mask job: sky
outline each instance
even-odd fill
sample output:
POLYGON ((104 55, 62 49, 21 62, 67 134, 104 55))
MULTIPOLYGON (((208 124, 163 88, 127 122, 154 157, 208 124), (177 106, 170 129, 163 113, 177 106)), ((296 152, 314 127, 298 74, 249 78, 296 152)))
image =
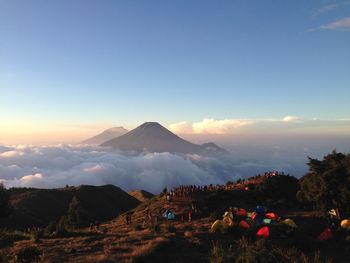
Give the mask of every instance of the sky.
POLYGON ((122 126, 131 129, 146 121, 157 121, 179 133, 243 134, 257 130, 299 133, 317 133, 339 135, 350 134, 350 106, 350 1, 323 0, 319 1, 233 1, 177 0, 146 1, 36 0, 30 1, 0 0, 0 144, 11 144, 76 142, 113 126, 122 126))

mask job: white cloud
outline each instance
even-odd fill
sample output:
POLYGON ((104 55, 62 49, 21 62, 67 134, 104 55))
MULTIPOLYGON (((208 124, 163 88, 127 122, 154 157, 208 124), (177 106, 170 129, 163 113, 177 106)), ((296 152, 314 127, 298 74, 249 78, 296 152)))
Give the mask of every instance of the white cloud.
POLYGON ((282 121, 287 122, 292 122, 301 120, 302 119, 296 116, 285 116, 282 120, 282 121))
POLYGON ((350 17, 346 17, 341 19, 340 19, 336 21, 323 25, 320 26, 320 29, 326 29, 330 30, 339 29, 350 29, 350 17))
POLYGON ((193 129, 192 125, 188 124, 188 123, 184 121, 179 123, 171 124, 169 125, 169 129, 175 133, 188 134, 193 133, 193 129))
POLYGON ((63 187, 67 185, 79 185, 84 184, 95 185, 114 184, 126 190, 137 189, 144 189, 158 194, 165 186, 169 188, 181 184, 194 184, 198 185, 209 184, 222 184, 230 180, 253 175, 268 170, 289 170, 293 169, 289 164, 283 161, 278 163, 239 160, 232 155, 220 157, 206 157, 198 155, 178 155, 167 153, 149 153, 143 154, 118 152, 99 147, 59 145, 60 146, 23 146, 19 147, 13 146, 6 150, 23 152, 23 155, 15 154, 10 157, 0 156, 0 181, 4 182, 7 187, 37 187, 44 188, 63 187))
POLYGON ((331 120, 322 120, 314 118, 310 119, 305 119, 291 114, 280 119, 229 119, 217 120, 209 118, 204 119, 201 121, 192 123, 182 122, 169 125, 169 129, 178 134, 235 134, 248 132, 257 133, 257 132, 274 133, 280 131, 286 132, 289 131, 307 132, 314 131, 316 135, 317 132, 339 133, 343 134, 346 132, 350 132, 350 121, 345 119, 331 120))
POLYGON ((232 133, 238 128, 254 124, 255 122, 254 120, 240 119, 229 119, 217 120, 210 118, 206 118, 201 121, 191 124, 186 123, 188 122, 181 122, 169 125, 169 129, 176 133, 183 134, 193 133, 202 134, 223 134, 232 133))
POLYGON ((2 153, 0 153, 0 157, 6 157, 4 158, 9 157, 7 158, 18 156, 23 155, 23 152, 19 151, 15 151, 11 150, 12 151, 6 151, 2 153))

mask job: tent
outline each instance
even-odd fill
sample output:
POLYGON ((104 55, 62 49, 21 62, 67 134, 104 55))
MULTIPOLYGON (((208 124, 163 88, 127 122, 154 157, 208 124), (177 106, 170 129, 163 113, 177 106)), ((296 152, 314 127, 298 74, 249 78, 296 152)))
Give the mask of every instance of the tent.
POLYGON ((238 208, 236 212, 235 213, 237 216, 246 217, 248 216, 248 212, 244 209, 242 208, 238 208))
POLYGON ((333 236, 333 234, 330 228, 328 227, 316 238, 320 241, 326 241, 332 238, 333 236))
POLYGON ((212 224, 211 229, 212 230, 216 232, 220 231, 222 228, 223 227, 222 222, 221 220, 217 220, 212 224))
POLYGON ((276 220, 278 219, 278 215, 276 213, 272 212, 268 213, 266 213, 265 216, 267 219, 276 220))
POLYGON ((343 229, 350 230, 350 220, 349 219, 345 219, 343 220, 342 220, 340 224, 343 229))
POLYGON ((267 226, 263 226, 263 227, 259 229, 257 233, 257 237, 259 237, 268 238, 270 234, 269 229, 267 226))
POLYGON ((286 219, 281 222, 281 223, 288 226, 292 228, 297 228, 297 226, 295 222, 291 219, 286 219))
POLYGON ((272 220, 267 218, 265 218, 264 220, 263 218, 263 223, 266 224, 271 224, 272 220))
POLYGON ((172 210, 167 210, 163 213, 163 217, 169 220, 173 220, 175 219, 175 215, 174 212, 170 211, 172 210))
POLYGON ((241 222, 240 220, 239 226, 244 229, 249 229, 250 227, 249 223, 247 221, 243 220, 241 222))
POLYGON ((232 218, 231 218, 228 216, 227 216, 223 218, 222 222, 224 227, 232 227, 236 224, 235 223, 232 218))
POLYGON ((229 218, 233 219, 233 215, 232 212, 226 211, 223 216, 223 218, 229 218))

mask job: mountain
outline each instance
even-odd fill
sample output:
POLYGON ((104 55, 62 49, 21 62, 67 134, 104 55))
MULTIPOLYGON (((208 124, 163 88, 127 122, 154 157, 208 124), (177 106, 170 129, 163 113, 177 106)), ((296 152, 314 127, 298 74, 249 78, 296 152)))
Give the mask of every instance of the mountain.
POLYGON ((200 145, 194 144, 179 137, 158 123, 156 122, 147 122, 117 138, 115 138, 104 143, 100 146, 105 146, 114 148, 125 151, 152 152, 163 152, 191 154, 208 154, 227 153, 227 151, 219 147, 213 143, 211 143, 200 145))
POLYGON ((7 218, 0 219, 0 227, 3 226, 18 228, 25 228, 35 226, 44 226, 53 221, 58 221, 61 217, 67 213, 69 204, 75 196, 77 198, 88 215, 89 220, 92 222, 96 220, 104 221, 115 217, 124 212, 134 208, 141 202, 118 187, 112 185, 94 186, 83 185, 78 187, 70 187, 55 189, 18 188, 13 188, 9 189, 10 199, 13 209, 13 213, 7 218))
POLYGON ((121 127, 114 127, 106 130, 99 134, 88 139, 83 141, 82 144, 94 144, 99 145, 112 139, 120 136, 127 133, 129 131, 124 128, 120 126, 121 127))
POLYGON ((144 190, 135 190, 133 191, 129 191, 128 194, 134 197, 140 201, 140 202, 144 202, 154 197, 155 195, 151 193, 144 190))

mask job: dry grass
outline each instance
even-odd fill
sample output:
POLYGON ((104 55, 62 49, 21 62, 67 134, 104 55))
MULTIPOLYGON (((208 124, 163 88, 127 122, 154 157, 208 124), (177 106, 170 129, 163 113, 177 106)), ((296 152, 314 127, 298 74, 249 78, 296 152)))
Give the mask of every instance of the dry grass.
POLYGON ((129 260, 126 262, 132 263, 137 262, 141 260, 143 260, 151 255, 162 245, 163 245, 170 241, 169 240, 163 237, 157 237, 151 241, 144 244, 137 248, 129 255, 129 260))

